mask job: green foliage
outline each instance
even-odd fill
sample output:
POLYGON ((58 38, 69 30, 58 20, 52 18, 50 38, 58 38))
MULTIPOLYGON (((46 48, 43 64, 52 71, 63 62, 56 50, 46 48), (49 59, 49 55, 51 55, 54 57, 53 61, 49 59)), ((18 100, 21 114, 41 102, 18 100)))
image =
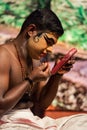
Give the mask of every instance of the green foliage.
POLYGON ((0 3, 0 23, 7 24, 7 25, 9 24, 16 27, 21 27, 21 26, 27 15, 28 15, 34 10, 38 8, 39 8, 49 7, 50 9, 50 1, 52 0, 32 0, 34 1, 30 0, 28 0, 24 1, 26 0, 21 0, 21 3, 20 1, 12 0, 14 1, 8 0, 1 0, 0 3))
POLYGON ((15 0, 0 0, 0 22, 1 24, 5 24, 20 28, 27 15, 28 15, 34 10, 37 8, 42 8, 46 7, 50 8, 50 2, 51 4, 51 8, 58 16, 62 22, 62 24, 64 28, 65 32, 63 36, 58 40, 65 42, 66 42, 70 44, 75 45, 78 47, 83 48, 81 49, 87 50, 87 7, 85 7, 81 4, 78 3, 80 2, 76 0, 75 3, 70 0, 23 0, 19 1, 15 0))
POLYGON ((50 6, 51 0, 37 0, 37 4, 38 4, 37 8, 50 8, 50 6))
POLYGON ((52 0, 52 7, 51 5, 52 10, 56 13, 62 22, 62 24, 64 28, 65 32, 64 35, 58 40, 74 45, 76 45, 76 47, 81 48, 85 50, 87 50, 87 7, 84 7, 82 3, 81 5, 81 1, 79 5, 78 1, 75 1, 75 3, 70 1, 71 0, 57 0, 59 1, 55 0, 52 0))
POLYGON ((1 0, 0 3, 0 22, 1 24, 5 24, 9 25, 10 23, 11 26, 20 27, 21 27, 21 26, 27 15, 29 15, 33 9, 31 6, 31 0, 25 0, 27 1, 22 0, 21 2, 14 0, 15 1, 7 0, 6 1, 6 2, 3 0, 1 0))

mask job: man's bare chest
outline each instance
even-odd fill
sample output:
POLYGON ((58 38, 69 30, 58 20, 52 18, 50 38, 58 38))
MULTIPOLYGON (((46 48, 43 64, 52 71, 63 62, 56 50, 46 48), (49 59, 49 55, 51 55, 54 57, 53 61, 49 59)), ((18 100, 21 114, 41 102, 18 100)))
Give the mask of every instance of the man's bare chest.
POLYGON ((31 70, 25 61, 21 60, 23 65, 22 67, 18 59, 14 60, 16 59, 12 59, 11 62, 10 76, 10 79, 13 85, 15 85, 21 82, 25 79, 26 76, 31 70))

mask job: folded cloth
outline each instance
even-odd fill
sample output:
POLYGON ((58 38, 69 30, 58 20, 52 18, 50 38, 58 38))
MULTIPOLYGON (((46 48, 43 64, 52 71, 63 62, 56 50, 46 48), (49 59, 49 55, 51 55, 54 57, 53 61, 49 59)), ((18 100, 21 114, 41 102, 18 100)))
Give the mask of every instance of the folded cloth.
POLYGON ((53 119, 49 117, 45 116, 44 118, 39 118, 38 116, 34 116, 32 112, 31 113, 30 109, 23 109, 21 110, 15 110, 5 115, 1 118, 1 121, 0 130, 71 130, 75 129, 76 130, 76 129, 81 130, 87 130, 87 114, 78 114, 70 116, 64 117, 57 119, 53 119))
POLYGON ((21 129, 26 130, 40 130, 38 129, 43 130, 43 129, 46 130, 57 130, 54 128, 58 128, 57 127, 55 123, 55 120, 49 117, 46 117, 42 118, 42 119, 37 116, 34 116, 30 109, 24 109, 20 110, 16 110, 9 113, 5 115, 1 118, 1 122, 3 122, 0 127, 0 130, 23 130, 21 129))

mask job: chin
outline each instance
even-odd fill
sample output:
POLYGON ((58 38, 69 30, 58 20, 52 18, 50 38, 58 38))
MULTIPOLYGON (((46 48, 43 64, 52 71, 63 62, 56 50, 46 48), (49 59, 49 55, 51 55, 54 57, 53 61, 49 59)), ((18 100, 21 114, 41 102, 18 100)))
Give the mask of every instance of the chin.
POLYGON ((40 60, 40 57, 33 56, 32 58, 36 60, 40 60))

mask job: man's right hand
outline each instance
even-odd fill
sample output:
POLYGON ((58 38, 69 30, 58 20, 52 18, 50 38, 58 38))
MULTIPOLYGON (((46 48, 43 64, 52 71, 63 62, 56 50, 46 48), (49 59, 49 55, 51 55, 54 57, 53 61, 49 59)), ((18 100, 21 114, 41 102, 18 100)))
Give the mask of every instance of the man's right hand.
POLYGON ((42 63, 41 65, 33 69, 31 73, 29 74, 29 78, 33 80, 32 81, 36 82, 40 81, 44 81, 47 80, 48 77, 50 77, 50 68, 48 64, 49 63, 42 63))

